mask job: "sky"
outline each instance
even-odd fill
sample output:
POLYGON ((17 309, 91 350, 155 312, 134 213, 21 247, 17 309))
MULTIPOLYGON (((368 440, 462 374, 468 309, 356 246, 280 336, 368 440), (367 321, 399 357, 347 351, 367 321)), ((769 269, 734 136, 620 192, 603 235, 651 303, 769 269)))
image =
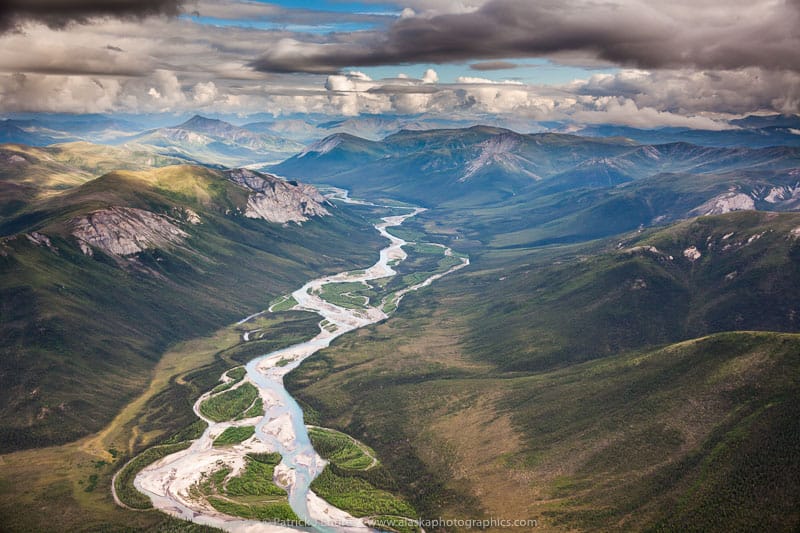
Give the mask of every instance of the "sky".
POLYGON ((427 115, 469 119, 488 115, 535 121, 565 121, 580 124, 611 123, 645 128, 663 126, 724 129, 729 119, 753 113, 800 113, 800 0, 368 0, 361 1, 123 0, 5 0, 0 7, 0 112, 133 113, 269 114, 279 117, 305 113, 350 116, 369 114, 427 115))

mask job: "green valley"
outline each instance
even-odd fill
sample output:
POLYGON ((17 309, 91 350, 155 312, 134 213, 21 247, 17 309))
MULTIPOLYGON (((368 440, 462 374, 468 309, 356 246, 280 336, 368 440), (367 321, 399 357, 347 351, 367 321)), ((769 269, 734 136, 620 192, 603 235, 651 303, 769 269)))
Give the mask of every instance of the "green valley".
POLYGON ((320 423, 343 431, 370 444, 397 478, 403 495, 425 516, 533 518, 548 529, 682 529, 688 527, 719 530, 758 525, 768 507, 774 528, 786 530, 794 523, 798 448, 790 442, 797 430, 794 420, 800 383, 797 335, 752 330, 797 331, 799 215, 744 212, 690 220, 668 228, 631 233, 614 239, 578 245, 486 253, 465 273, 441 281, 425 292, 408 295, 394 318, 338 340, 288 376, 287 384, 320 423), (761 447, 770 431, 787 437, 778 444, 761 447))

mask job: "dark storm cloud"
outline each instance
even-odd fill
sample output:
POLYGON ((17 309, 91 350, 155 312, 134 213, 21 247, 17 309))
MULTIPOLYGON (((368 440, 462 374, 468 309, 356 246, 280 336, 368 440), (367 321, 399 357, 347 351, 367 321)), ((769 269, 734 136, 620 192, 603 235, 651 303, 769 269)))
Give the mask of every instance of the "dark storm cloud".
POLYGON ((517 68, 519 65, 510 62, 504 61, 487 61, 485 62, 474 63, 469 66, 471 70, 482 71, 489 71, 511 69, 517 68))
POLYGON ((476 11, 427 17, 407 17, 399 19, 384 32, 357 32, 335 35, 327 44, 295 43, 271 48, 251 64, 258 70, 276 72, 334 72, 344 67, 421 63, 445 63, 478 59, 495 60, 512 57, 553 56, 580 53, 587 57, 638 68, 671 68, 734 69, 753 66, 770 69, 800 71, 800 1, 792 0, 778 4, 765 0, 717 0, 701 3, 679 0, 668 3, 652 0, 617 0, 613 2, 592 2, 588 0, 490 0, 476 11))
POLYGON ((72 23, 82 23, 96 17, 138 18, 154 15, 165 15, 174 16, 180 14, 184 0, 79 0, 75 1, 65 0, 4 0, 0 5, 0 32, 13 30, 26 21, 39 21, 53 28, 63 28, 72 23))

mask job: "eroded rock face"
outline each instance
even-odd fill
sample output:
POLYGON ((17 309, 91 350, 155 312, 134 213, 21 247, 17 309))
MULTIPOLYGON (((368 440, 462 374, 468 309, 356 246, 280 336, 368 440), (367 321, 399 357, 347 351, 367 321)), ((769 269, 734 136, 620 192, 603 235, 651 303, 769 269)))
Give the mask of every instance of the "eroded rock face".
POLYGON ((302 222, 316 216, 325 216, 330 214, 324 206, 326 201, 316 188, 310 185, 285 181, 269 174, 256 173, 246 169, 236 169, 228 172, 229 179, 253 191, 248 200, 244 216, 251 218, 258 218, 277 223, 302 222))
POLYGON ((733 211, 750 210, 755 210, 755 204, 753 198, 749 195, 739 192, 731 191, 717 196, 713 198, 691 211, 690 214, 703 216, 725 214, 733 211))
POLYGON ((49 237, 45 235, 35 231, 25 235, 28 240, 32 243, 37 246, 44 246, 53 251, 57 251, 55 247, 53 246, 49 237))
POLYGON ((93 247, 111 255, 128 256, 141 252, 146 249, 166 248, 184 241, 189 235, 177 226, 167 217, 140 209, 114 206, 106 209, 99 210, 72 220, 72 234, 77 240, 84 254, 91 256, 93 247))
POLYGON ((697 248, 696 246, 691 246, 683 251, 683 256, 689 260, 689 261, 694 262, 701 258, 702 254, 697 248))

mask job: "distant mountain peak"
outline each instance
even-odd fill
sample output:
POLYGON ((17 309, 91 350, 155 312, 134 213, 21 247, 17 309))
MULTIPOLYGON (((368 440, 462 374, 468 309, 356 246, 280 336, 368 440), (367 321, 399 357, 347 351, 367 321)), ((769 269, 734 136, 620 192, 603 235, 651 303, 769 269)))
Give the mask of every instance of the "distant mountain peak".
POLYGON ((337 133, 314 143, 296 157, 300 158, 310 153, 315 153, 319 155, 323 155, 329 152, 341 144, 345 138, 345 134, 337 133))
POLYGON ((197 129, 218 128, 222 126, 232 127, 233 125, 221 120, 206 117, 197 114, 175 128, 188 129, 197 129))

